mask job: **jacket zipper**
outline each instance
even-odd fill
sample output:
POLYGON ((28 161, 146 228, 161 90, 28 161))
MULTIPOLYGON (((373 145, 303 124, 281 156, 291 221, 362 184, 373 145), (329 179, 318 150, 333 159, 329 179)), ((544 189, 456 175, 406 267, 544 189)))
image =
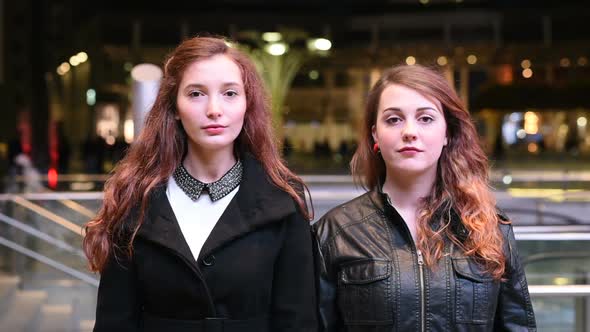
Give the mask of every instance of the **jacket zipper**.
POLYGON ((425 293, 424 270, 424 262, 421 250, 417 250, 417 255, 419 268, 420 282, 420 292, 421 308, 420 312, 421 322, 421 331, 424 332, 426 323, 425 314, 426 309, 425 306, 425 293))
MULTIPOLYGON (((419 267, 420 299, 420 331, 425 332, 426 321, 426 317, 425 292, 424 264, 422 253, 420 250, 418 250, 410 231, 407 225, 404 220, 403 225, 410 239, 412 246, 412 248, 416 251, 418 267, 419 267)), ((389 196, 386 196, 388 204, 394 209, 393 205, 389 196)))

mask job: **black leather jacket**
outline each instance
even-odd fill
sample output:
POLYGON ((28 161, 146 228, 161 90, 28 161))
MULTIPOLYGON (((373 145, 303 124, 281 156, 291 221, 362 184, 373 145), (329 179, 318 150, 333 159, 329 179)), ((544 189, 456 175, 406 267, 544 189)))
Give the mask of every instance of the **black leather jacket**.
MULTIPOLYGON (((499 224, 505 239, 506 271, 503 281, 494 281, 475 261, 465 256, 461 249, 449 241, 445 247, 445 254, 436 267, 430 268, 423 264, 421 253, 417 251, 405 222, 388 202, 386 195, 377 191, 371 191, 330 211, 313 226, 319 250, 318 254, 320 318, 323 331, 502 331, 536 331, 535 319, 528 291, 526 278, 518 257, 512 226, 508 224, 499 224)), ((458 237, 465 236, 466 232, 455 214, 451 224, 458 237)))

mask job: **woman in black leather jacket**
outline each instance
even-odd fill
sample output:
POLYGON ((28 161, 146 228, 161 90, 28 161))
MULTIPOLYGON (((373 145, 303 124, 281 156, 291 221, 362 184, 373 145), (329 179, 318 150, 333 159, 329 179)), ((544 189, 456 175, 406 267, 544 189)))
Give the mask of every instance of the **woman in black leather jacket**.
POLYGON ((478 137, 467 110, 455 92, 442 75, 430 69, 419 66, 399 66, 387 70, 369 93, 362 136, 351 166, 355 179, 370 191, 330 211, 314 225, 319 251, 320 316, 323 329, 329 331, 536 331, 536 326, 525 275, 519 259, 510 220, 496 210, 494 196, 488 186, 488 169, 486 156, 478 144, 478 137))

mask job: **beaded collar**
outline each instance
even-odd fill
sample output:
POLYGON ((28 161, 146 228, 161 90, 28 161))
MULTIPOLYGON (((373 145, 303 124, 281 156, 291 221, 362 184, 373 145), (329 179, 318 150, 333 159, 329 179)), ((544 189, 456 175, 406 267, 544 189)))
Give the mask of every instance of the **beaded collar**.
POLYGON ((212 201, 216 201, 222 198, 238 187, 241 182, 243 173, 243 167, 241 162, 239 159, 234 166, 224 175, 217 181, 210 183, 204 183, 190 175, 181 162, 172 175, 181 190, 186 194, 187 194, 192 201, 196 201, 200 196, 203 190, 207 190, 212 201))

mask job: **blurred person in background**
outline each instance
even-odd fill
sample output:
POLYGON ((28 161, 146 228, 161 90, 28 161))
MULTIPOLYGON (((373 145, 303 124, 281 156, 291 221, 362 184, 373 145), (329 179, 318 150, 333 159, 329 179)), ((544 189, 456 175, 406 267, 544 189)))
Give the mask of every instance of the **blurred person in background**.
POLYGON ((104 164, 106 145, 107 145, 104 139, 99 135, 93 134, 89 134, 83 144, 81 153, 84 160, 86 173, 95 174, 100 174, 104 172, 103 168, 104 164))
POLYGON ((257 331, 316 331, 317 324, 312 240, 302 181, 285 167, 280 158, 272 131, 268 100, 261 78, 248 57, 219 38, 196 37, 183 42, 170 54, 164 66, 164 75, 156 101, 147 117, 144 129, 106 183, 103 206, 96 218, 87 223, 84 247, 92 269, 101 273, 94 331, 257 331))
POLYGON ((60 174, 69 173, 69 165, 71 154, 71 149, 69 141, 65 132, 64 124, 61 120, 55 123, 55 128, 57 141, 58 163, 58 171, 60 174))
POLYGON ((320 323, 325 331, 536 331, 536 325, 523 267, 520 263, 511 222, 495 207, 495 198, 488 185, 488 164, 469 114, 456 93, 443 76, 433 70, 417 65, 393 67, 385 72, 369 93, 359 146, 351 163, 352 174, 369 192, 330 211, 314 225, 318 247, 320 323))

